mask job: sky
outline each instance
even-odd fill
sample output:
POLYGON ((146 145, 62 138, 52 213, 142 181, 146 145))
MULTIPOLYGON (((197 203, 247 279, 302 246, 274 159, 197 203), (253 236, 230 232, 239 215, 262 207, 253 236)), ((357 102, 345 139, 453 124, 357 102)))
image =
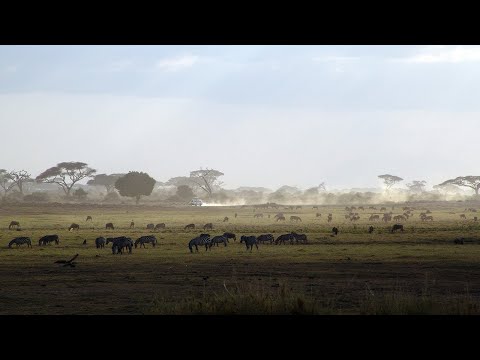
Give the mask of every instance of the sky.
POLYGON ((83 161, 101 173, 144 171, 162 183, 175 176, 188 176, 190 171, 207 167, 223 171, 224 187, 259 186, 275 189, 283 185, 297 186, 304 189, 326 182, 327 189, 379 187, 378 175, 388 173, 405 178, 404 183, 423 179, 431 186, 457 176, 478 175, 478 136, 480 128, 480 46, 225 46, 0 46, 0 130, 2 134, 0 167, 9 170, 25 169, 35 176, 60 161, 83 161))

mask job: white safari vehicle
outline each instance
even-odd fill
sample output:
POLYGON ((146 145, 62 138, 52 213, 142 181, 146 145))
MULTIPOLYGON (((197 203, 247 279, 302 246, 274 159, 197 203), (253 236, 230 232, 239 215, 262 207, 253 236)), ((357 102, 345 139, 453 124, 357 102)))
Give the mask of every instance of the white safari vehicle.
POLYGON ((190 205, 195 206, 201 206, 203 205, 203 201, 201 199, 197 198, 194 198, 190 201, 190 205))

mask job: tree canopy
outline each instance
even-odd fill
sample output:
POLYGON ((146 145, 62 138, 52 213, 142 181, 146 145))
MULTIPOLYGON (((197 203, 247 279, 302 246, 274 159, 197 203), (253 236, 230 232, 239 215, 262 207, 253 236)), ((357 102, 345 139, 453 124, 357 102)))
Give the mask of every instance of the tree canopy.
POLYGON ((95 186, 104 186, 106 189, 107 193, 114 191, 115 187, 115 182, 121 177, 125 175, 126 174, 109 174, 111 175, 103 174, 98 174, 92 179, 87 182, 88 185, 95 186))
POLYGON ((146 173, 133 171, 117 179, 115 183, 115 187, 119 192, 121 196, 132 197, 136 198, 136 204, 138 204, 140 200, 141 196, 149 196, 152 192, 155 186, 156 180, 151 177, 146 173))
POLYGON ((388 189, 389 189, 394 185, 399 182, 403 181, 403 178, 394 175, 387 174, 383 175, 380 175, 377 177, 383 180, 387 188, 388 189))
POLYGON ((62 162, 48 169, 36 177, 37 182, 54 183, 61 187, 67 196, 70 196, 71 190, 76 183, 86 178, 92 177, 97 171, 89 167, 86 163, 80 162, 62 162))
POLYGON ((463 187, 468 187, 474 190, 476 195, 478 195, 480 188, 480 176, 465 176, 461 177, 458 177, 454 179, 450 179, 438 185, 438 187, 441 187, 447 185, 455 185, 463 187))

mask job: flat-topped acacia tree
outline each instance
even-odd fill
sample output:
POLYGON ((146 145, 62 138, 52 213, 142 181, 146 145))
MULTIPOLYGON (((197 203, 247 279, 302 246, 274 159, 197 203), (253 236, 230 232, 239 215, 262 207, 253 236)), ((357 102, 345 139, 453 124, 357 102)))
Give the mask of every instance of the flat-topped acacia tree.
POLYGON ((439 187, 443 187, 447 185, 455 185, 463 187, 468 187, 474 190, 476 195, 478 196, 480 188, 480 176, 465 176, 461 177, 458 177, 454 179, 450 179, 436 186, 439 187))
POLYGON ((397 183, 403 181, 403 178, 396 176, 388 174, 384 174, 386 175, 379 175, 378 178, 382 179, 386 185, 387 191, 390 190, 391 187, 397 183))
POLYGON ((140 200, 141 196, 148 196, 151 194, 156 183, 156 180, 151 177, 146 173, 140 172, 129 172, 129 173, 117 179, 115 183, 115 187, 119 192, 121 196, 132 197, 136 199, 137 206, 140 200))
POLYGON ((54 183, 60 186, 68 198, 71 194, 71 191, 74 185, 83 179, 92 177, 97 171, 87 166, 88 164, 81 162, 62 162, 48 169, 36 177, 36 182, 54 183))

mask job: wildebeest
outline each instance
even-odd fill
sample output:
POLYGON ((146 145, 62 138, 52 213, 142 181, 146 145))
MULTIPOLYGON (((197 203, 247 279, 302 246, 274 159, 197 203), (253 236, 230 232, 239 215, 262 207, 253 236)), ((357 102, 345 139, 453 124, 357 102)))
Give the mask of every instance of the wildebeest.
POLYGON ((130 229, 134 228, 135 226, 135 224, 133 220, 132 220, 130 224, 130 229))
POLYGON ((106 243, 106 239, 103 237, 98 237, 97 239, 96 237, 95 244, 97 249, 100 248, 104 248, 106 243))
POLYGON ((39 246, 46 245, 52 242, 55 242, 58 246, 59 242, 59 236, 57 235, 46 235, 39 239, 39 246))
POLYGON ((158 223, 160 224, 156 224, 154 230, 165 229, 166 226, 165 223, 158 223))
POLYGON ((184 230, 191 229, 195 229, 195 224, 191 223, 193 224, 189 224, 184 227, 184 230))
POLYGON ((227 233, 225 233, 222 235, 228 239, 234 239, 232 240, 236 241, 236 235, 233 233, 225 232, 227 233))
POLYGON ((253 246, 255 245, 258 251, 258 247, 257 238, 254 236, 242 236, 241 239, 240 243, 245 242, 247 252, 250 247, 251 252, 253 250, 253 246))
POLYGON ((402 215, 396 215, 398 216, 394 216, 393 219, 393 220, 398 221, 406 221, 406 218, 402 215))
POLYGON ((270 242, 270 244, 272 244, 274 240, 274 238, 272 234, 264 234, 257 237, 257 242, 270 242))
POLYGON ((155 224, 151 223, 149 224, 147 224, 146 229, 149 230, 154 230, 155 226, 155 224))
POLYGON ((9 228, 10 231, 13 227, 19 228, 20 227, 20 223, 17 221, 11 221, 11 222, 8 228, 9 228))
POLYGON ((276 240, 275 239, 275 244, 285 243, 285 241, 290 241, 291 245, 295 239, 294 236, 290 233, 291 234, 285 234, 278 236, 276 240))
POLYGON ((371 225, 368 230, 368 231, 369 234, 373 233, 374 229, 373 225, 372 227, 371 225))
POLYGON ((301 222, 302 222, 301 218, 298 216, 290 216, 290 221, 301 222))
POLYGON ((78 224, 74 223, 72 223, 69 228, 68 230, 70 231, 75 230, 79 230, 80 226, 78 224))
POLYGON ((297 244, 301 241, 305 244, 307 243, 307 238, 306 234, 298 234, 294 232, 290 233, 293 235, 295 239, 297 244))
POLYGON ((107 240, 107 244, 112 241, 112 254, 119 254, 117 253, 123 254, 123 249, 126 248, 130 254, 131 253, 132 253, 133 242, 131 238, 126 237, 122 236, 123 237, 112 238, 108 238, 107 240))
POLYGON ((27 247, 32 247, 31 243, 31 239, 28 237, 18 237, 16 238, 15 238, 9 242, 8 247, 11 248, 13 244, 17 245, 17 247, 24 244, 27 244, 27 247))
POLYGON ((454 241, 455 244, 462 244, 463 246, 464 242, 464 239, 462 238, 456 238, 454 241))
POLYGON ((397 224, 393 225, 393 226, 391 230, 391 233, 393 233, 398 230, 402 231, 403 233, 404 229, 404 226, 401 224, 397 224))
POLYGON ((228 222, 229 220, 229 218, 228 217, 224 217, 223 222, 228 222))
POLYGON ((212 223, 208 223, 204 225, 203 228, 204 230, 209 229, 213 229, 213 225, 212 223))
POLYGON ((139 243, 141 248, 143 246, 145 249, 145 243, 150 243, 154 248, 157 242, 157 241, 156 237, 152 235, 147 235, 149 236, 143 236, 137 239, 134 244, 135 248, 137 248, 137 246, 139 243))
POLYGON ((320 217, 323 215, 320 213, 316 213, 316 217, 320 217))
POLYGON ((88 220, 93 221, 92 217, 91 216, 87 216, 86 221, 90 221, 88 220))
POLYGON ((286 218, 283 216, 278 216, 276 221, 278 222, 279 221, 286 221, 286 218))
POLYGON ((195 246, 197 253, 198 251, 198 247, 199 245, 202 246, 204 245, 207 251, 210 244, 210 236, 207 234, 201 234, 200 236, 195 238, 191 240, 190 241, 188 245, 189 248, 191 253, 193 253, 193 246, 195 246))
POLYGON ((263 213, 258 213, 254 215, 254 218, 263 218, 263 213))
POLYGON ((228 240, 225 236, 221 235, 222 236, 216 236, 211 239, 210 246, 211 248, 214 245, 218 246, 219 243, 223 243, 226 248, 228 241, 228 240))
POLYGON ((339 230, 338 229, 337 227, 333 227, 332 230, 332 232, 335 236, 338 235, 339 230))
POLYGON ((107 223, 105 226, 106 229, 109 229, 114 230, 114 226, 113 223, 107 223))
POLYGON ((462 219, 466 219, 466 215, 465 214, 461 214, 460 217, 462 219))

